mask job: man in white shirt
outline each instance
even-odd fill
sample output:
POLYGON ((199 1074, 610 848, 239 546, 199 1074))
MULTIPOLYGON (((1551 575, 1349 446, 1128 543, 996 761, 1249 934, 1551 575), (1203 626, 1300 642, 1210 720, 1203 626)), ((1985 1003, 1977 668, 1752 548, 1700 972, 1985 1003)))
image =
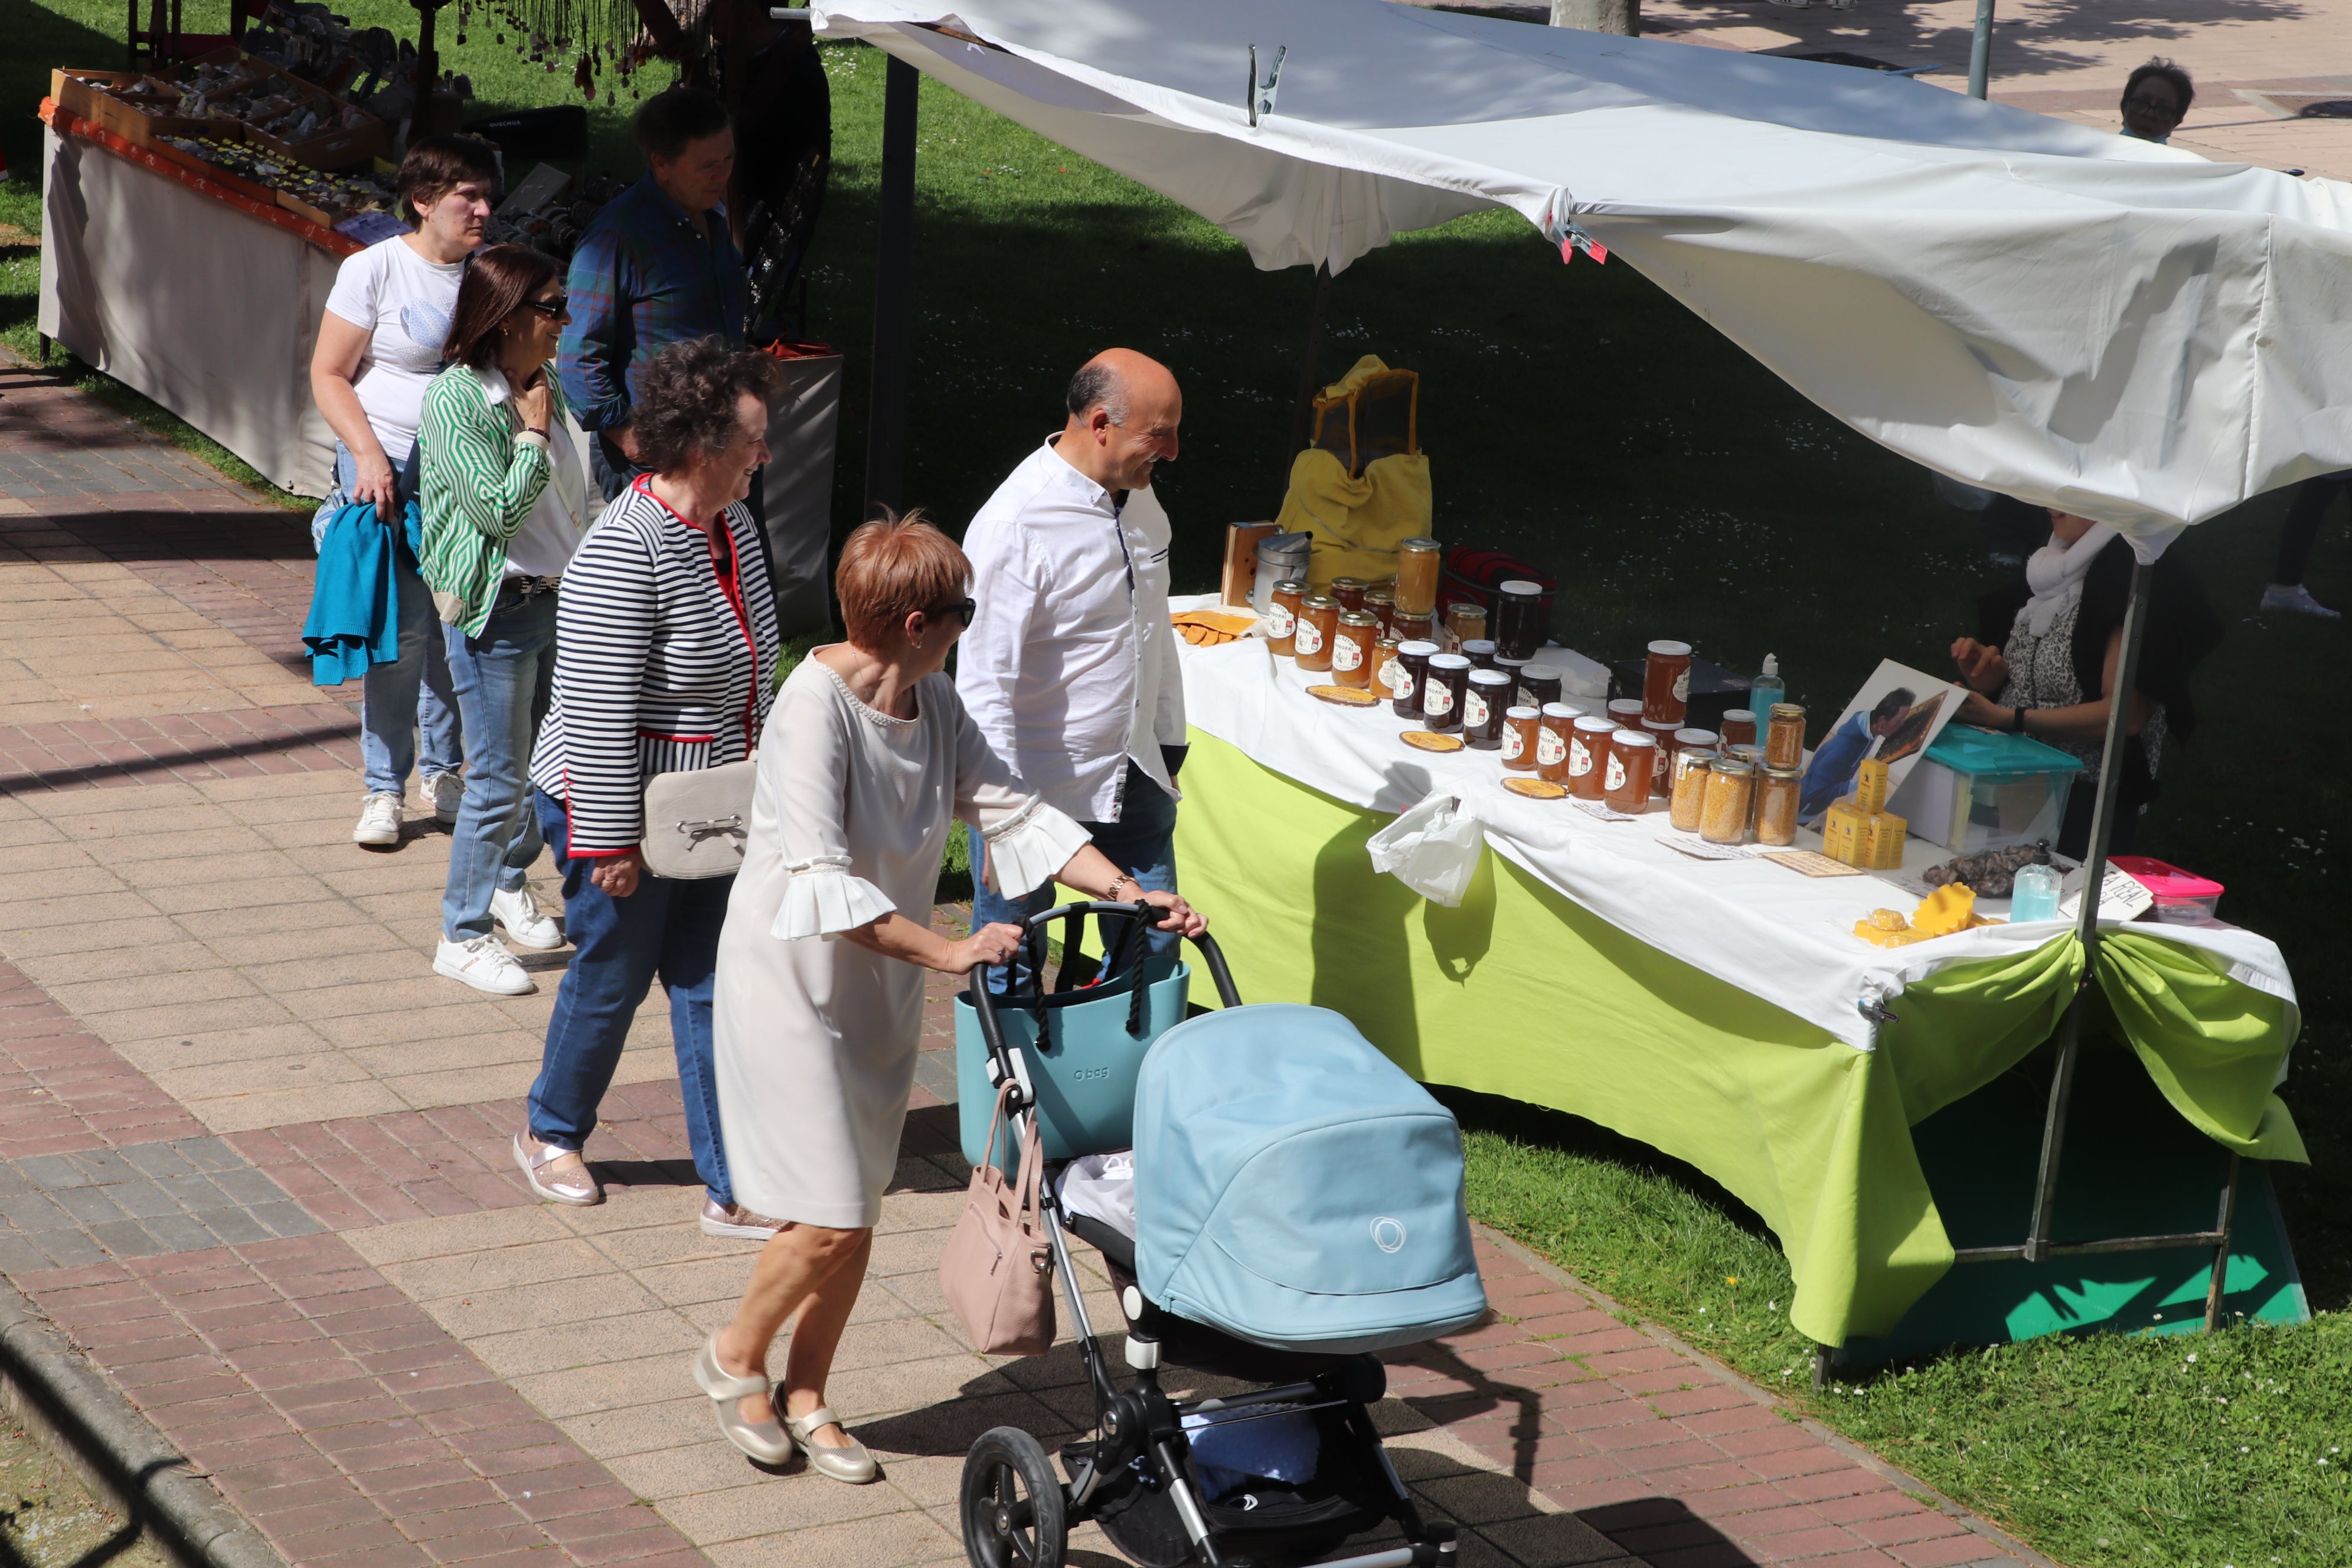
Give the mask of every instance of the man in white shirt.
MULTIPOLYGON (((1186 731, 1181 679, 1168 603, 1171 525, 1150 487, 1155 464, 1176 458, 1182 396, 1167 367, 1130 350, 1112 349, 1087 362, 1069 384, 1066 425, 1023 462, 976 514, 962 543, 974 569, 974 616, 958 648, 958 689, 973 720, 1013 772, 1048 803, 1076 818, 1127 879, 1113 895, 1125 901, 1142 889, 1175 891, 1172 836, 1186 731)), ((1052 906, 1050 887, 1022 900, 1003 899, 975 876, 974 922, 1021 921, 1052 906)), ((1164 951, 1175 939, 1155 932, 1153 951, 1164 951)))

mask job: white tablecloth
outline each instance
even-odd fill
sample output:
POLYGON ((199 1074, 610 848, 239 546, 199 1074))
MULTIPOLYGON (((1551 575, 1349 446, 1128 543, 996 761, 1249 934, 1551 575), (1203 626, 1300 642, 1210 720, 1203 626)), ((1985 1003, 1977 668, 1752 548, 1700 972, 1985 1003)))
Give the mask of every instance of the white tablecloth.
MULTIPOLYGON (((1398 814, 1439 788, 1453 792, 1482 822, 1493 849, 1627 933, 1814 1024, 1857 1048, 1873 1048, 1876 1027, 1860 1009, 1952 963, 2032 951, 2065 933, 2069 921, 1991 925, 1895 950, 1874 949, 1852 934, 1853 924, 1879 907, 1910 912, 1918 896, 1872 875, 1813 879, 1768 860, 1698 861, 1667 847, 1675 834, 1663 807, 1632 821, 1604 822, 1563 801, 1536 801, 1504 791, 1499 752, 1419 752, 1397 739, 1410 726, 1389 710, 1334 707, 1304 693, 1327 678, 1305 676, 1254 637, 1214 647, 1182 649, 1188 721, 1276 772, 1353 806, 1398 814)), ((2292 983, 2275 943, 2242 929, 2141 924, 2131 929, 2219 954, 2239 979, 2290 1003, 2290 1039, 2299 1025, 2292 983)), ((1942 847, 1911 839, 1905 868, 1915 872, 1949 858, 1942 847)), ((1984 913, 2005 913, 2005 901, 1979 900, 1984 913)), ((1819 847, 1819 834, 1800 833, 1799 847, 1819 847)))

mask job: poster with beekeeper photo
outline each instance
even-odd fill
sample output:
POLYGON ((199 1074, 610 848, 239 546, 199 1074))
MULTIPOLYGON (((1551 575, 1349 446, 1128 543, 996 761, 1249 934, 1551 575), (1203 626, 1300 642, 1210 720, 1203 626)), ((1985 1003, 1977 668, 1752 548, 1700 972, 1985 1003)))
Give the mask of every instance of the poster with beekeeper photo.
POLYGON ((1815 824, 1833 803, 1853 792, 1860 764, 1874 758, 1890 765, 1890 796, 1960 705, 1960 688, 1892 660, 1883 660, 1817 745, 1801 784, 1799 816, 1806 825, 1815 824))

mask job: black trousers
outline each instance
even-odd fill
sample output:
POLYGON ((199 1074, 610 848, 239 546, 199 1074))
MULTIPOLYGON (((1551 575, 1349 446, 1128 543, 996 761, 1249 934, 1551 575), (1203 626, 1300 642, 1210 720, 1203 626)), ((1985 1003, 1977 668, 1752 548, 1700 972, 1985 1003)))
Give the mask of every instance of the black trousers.
POLYGON ((2322 520, 2337 492, 2352 493, 2352 468, 2305 480, 2297 488, 2283 524, 2280 552, 2273 582, 2284 586, 2300 584, 2303 581, 2322 520))

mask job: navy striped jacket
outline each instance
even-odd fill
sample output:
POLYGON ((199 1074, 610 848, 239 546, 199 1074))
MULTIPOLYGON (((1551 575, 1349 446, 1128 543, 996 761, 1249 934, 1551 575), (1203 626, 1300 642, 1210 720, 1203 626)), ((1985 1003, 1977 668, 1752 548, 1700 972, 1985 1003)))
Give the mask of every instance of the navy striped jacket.
POLYGON ((530 776, 538 788, 564 803, 569 818, 569 855, 611 857, 640 846, 645 784, 657 773, 714 767, 750 757, 772 700, 779 641, 772 595, 750 510, 740 502, 727 509, 722 543, 732 554, 731 587, 716 570, 706 537, 648 491, 643 478, 608 507, 570 562, 562 582, 551 701, 533 752, 530 776))

